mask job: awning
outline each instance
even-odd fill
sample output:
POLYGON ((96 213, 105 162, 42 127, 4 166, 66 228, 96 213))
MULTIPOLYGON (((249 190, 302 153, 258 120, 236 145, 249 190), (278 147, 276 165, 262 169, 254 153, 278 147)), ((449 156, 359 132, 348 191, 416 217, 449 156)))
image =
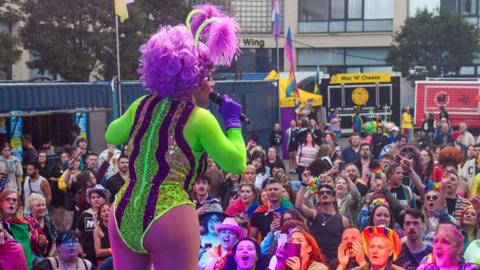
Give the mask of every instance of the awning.
POLYGON ((81 111, 104 110, 109 110, 112 106, 112 89, 109 82, 104 83, 0 83, 0 112, 6 114, 12 111, 21 111, 33 115, 69 112, 81 111))
MULTIPOLYGON (((295 107, 295 97, 286 97, 286 92, 287 80, 280 75, 279 78, 280 90, 279 94, 280 100, 280 107, 284 108, 295 107)), ((310 92, 300 89, 299 88, 300 98, 303 106, 307 101, 312 100, 312 106, 322 106, 323 102, 323 97, 320 95, 316 95, 310 92)), ((273 69, 265 78, 265 80, 277 80, 277 72, 273 69)))

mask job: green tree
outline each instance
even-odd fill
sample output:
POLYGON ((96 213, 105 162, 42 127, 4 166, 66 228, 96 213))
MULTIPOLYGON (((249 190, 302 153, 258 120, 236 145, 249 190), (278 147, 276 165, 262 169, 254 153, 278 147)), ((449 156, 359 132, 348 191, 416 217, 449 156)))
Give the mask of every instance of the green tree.
POLYGON ((25 24, 21 30, 20 35, 24 48, 29 50, 32 56, 32 60, 26 63, 30 69, 38 69, 41 74, 47 72, 52 75, 59 75, 66 80, 75 81, 88 81, 91 73, 102 64, 97 60, 106 52, 105 48, 110 44, 110 40, 113 33, 113 1, 88 1, 66 0, 16 0, 26 18, 25 24))
MULTIPOLYGON (((0 71, 7 73, 9 66, 17 62, 20 58, 22 52, 19 47, 19 39, 8 32, 4 32, 0 31, 0 71)), ((19 11, 14 7, 10 1, 4 0, 0 0, 0 23, 6 24, 9 27, 14 23, 20 20, 21 17, 19 11)))
MULTIPOLYGON (((25 48, 31 51, 33 59, 27 63, 29 67, 39 69, 40 73, 47 72, 52 75, 59 75, 66 80, 75 81, 88 81, 92 74, 98 79, 110 79, 117 73, 116 64, 115 22, 113 0, 91 1, 65 0, 14 0, 19 4, 26 18, 25 26, 21 29, 21 40, 25 48)), ((180 18, 184 18, 188 9, 187 1, 163 0, 156 1, 146 0, 137 0, 128 6, 130 18, 125 22, 120 24, 120 48, 122 75, 122 80, 138 78, 137 72, 139 55, 138 48, 160 24, 171 23, 177 23, 180 18)))
MULTIPOLYGON (((138 79, 138 71, 140 53, 139 50, 140 45, 143 43, 162 25, 183 23, 190 8, 188 1, 168 0, 160 0, 156 1, 146 0, 137 0, 132 4, 128 4, 129 19, 124 22, 119 24, 119 33, 121 72, 121 80, 134 80, 138 79)), ((109 47, 112 48, 109 55, 104 55, 103 62, 102 74, 106 79, 110 79, 117 73, 116 62, 116 56, 115 41, 113 38, 109 47)))
POLYGON ((386 61, 393 66, 394 70, 401 71, 402 75, 412 80, 423 79, 426 77, 438 77, 459 75, 461 67, 471 64, 476 55, 480 50, 480 33, 475 27, 459 15, 445 11, 437 12, 429 12, 425 10, 417 13, 415 17, 407 19, 401 29, 394 34, 394 42, 391 46, 386 61))

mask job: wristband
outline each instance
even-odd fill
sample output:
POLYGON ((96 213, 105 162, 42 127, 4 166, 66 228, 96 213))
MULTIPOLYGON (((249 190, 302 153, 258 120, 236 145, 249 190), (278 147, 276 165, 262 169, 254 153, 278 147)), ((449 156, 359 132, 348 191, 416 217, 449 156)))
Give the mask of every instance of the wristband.
POLYGON ((308 187, 308 184, 304 183, 305 182, 301 182, 301 186, 308 187))

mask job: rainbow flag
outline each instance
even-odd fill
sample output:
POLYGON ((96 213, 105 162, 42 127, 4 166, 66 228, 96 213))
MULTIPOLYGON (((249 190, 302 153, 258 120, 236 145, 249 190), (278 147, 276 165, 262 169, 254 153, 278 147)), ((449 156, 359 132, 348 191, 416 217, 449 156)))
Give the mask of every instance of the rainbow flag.
POLYGON ((273 34, 275 38, 278 38, 280 35, 280 21, 281 7, 280 0, 272 0, 272 14, 273 30, 273 34))
POLYGON ((295 99, 295 112, 299 113, 298 112, 300 108, 301 102, 300 96, 297 84, 296 85, 295 72, 295 60, 294 56, 293 45, 290 26, 288 30, 285 44, 284 49, 287 56, 287 60, 288 60, 290 65, 290 69, 289 76, 287 81, 286 94, 287 97, 291 97, 293 93, 295 99))
POLYGON ((292 41, 291 30, 289 26, 288 30, 285 44, 284 48, 287 58, 290 64, 290 66, 294 67, 295 65, 293 47, 293 43, 292 41))
POLYGON ((314 90, 314 94, 319 95, 320 95, 320 72, 319 67, 317 64, 316 76, 315 74, 314 90))
POLYGON ((127 6, 127 4, 133 3, 135 1, 133 0, 114 0, 115 14, 115 15, 119 17, 121 23, 122 22, 123 22, 129 18, 127 6))
POLYGON ((295 94, 296 97, 298 90, 298 89, 295 76, 294 69, 295 68, 291 67, 288 78, 287 82, 286 93, 286 97, 291 97, 295 94))

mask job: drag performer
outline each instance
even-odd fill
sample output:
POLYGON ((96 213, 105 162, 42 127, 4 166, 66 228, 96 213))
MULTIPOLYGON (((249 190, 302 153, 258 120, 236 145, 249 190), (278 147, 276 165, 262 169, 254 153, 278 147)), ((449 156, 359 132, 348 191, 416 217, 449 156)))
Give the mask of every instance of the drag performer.
POLYGON ((151 93, 134 101, 124 115, 110 124, 106 133, 106 141, 110 144, 127 144, 126 153, 129 157, 129 178, 117 195, 109 219, 109 235, 116 270, 151 269, 152 262, 155 269, 196 269, 200 242, 199 224, 194 205, 189 199, 188 192, 195 181, 206 169, 207 154, 225 170, 240 175, 246 167, 246 150, 241 131, 240 118, 242 107, 226 96, 218 111, 224 121, 226 137, 214 116, 208 111, 198 106, 206 105, 213 85, 210 75, 216 64, 229 64, 238 50, 238 23, 213 5, 198 5, 187 17, 186 25, 162 26, 140 49, 141 55, 139 72, 142 81, 151 93))

